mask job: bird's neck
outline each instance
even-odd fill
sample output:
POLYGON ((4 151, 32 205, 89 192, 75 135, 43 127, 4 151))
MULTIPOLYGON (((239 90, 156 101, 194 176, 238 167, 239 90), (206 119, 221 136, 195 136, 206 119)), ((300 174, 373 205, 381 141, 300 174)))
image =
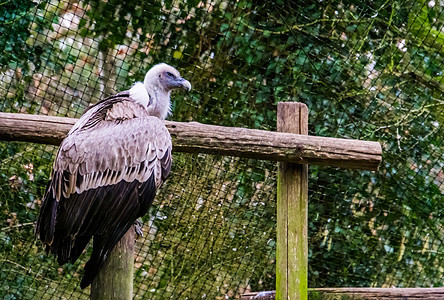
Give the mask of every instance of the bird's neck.
POLYGON ((170 111, 170 91, 166 91, 157 87, 155 84, 151 85, 151 88, 146 89, 146 84, 138 82, 130 89, 130 97, 135 101, 148 109, 149 115, 157 117, 163 120, 169 115, 170 111))
POLYGON ((154 87, 154 88, 147 90, 150 100, 148 107, 148 111, 151 116, 155 116, 163 120, 169 115, 171 111, 170 104, 170 91, 165 91, 161 89, 154 87))

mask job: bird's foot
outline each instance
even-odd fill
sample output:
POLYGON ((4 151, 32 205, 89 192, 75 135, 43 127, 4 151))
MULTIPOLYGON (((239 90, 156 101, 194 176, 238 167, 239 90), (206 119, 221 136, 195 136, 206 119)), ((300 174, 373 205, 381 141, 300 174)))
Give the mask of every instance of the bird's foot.
POLYGON ((142 225, 143 225, 141 220, 137 219, 136 220, 134 223, 134 229, 137 236, 137 238, 142 237, 143 237, 142 225))

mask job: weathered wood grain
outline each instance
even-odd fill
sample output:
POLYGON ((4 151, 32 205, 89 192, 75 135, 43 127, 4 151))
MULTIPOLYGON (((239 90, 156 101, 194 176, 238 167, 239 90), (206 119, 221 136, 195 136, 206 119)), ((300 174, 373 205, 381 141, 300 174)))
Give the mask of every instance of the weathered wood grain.
MULTIPOLYGON (((432 300, 444 299, 444 287, 438 288, 319 288, 309 289, 309 299, 318 300, 380 300, 384 299, 395 300, 432 300)), ((268 291, 266 292, 255 292, 247 293, 241 296, 241 300, 275 300, 275 291, 268 291)))
MULTIPOLYGON (((382 158, 382 152, 381 145, 377 142, 300 135, 259 130, 209 125, 192 122, 188 123, 164 121, 173 138, 173 150, 180 152, 217 154, 242 157, 302 164, 325 165, 337 167, 373 170, 377 170, 382 158)), ((78 119, 37 115, 6 113, 0 113, 0 140, 20 141, 58 145, 73 125, 78 119)))
MULTIPOLYGON (((308 165, 297 164, 284 162, 279 164, 277 186, 277 237, 276 260, 276 299, 297 300, 307 299, 308 295, 308 237, 307 233, 308 227, 308 165)), ((277 128, 279 132, 287 132, 308 135, 308 109, 306 105, 302 103, 287 103, 278 103, 277 118, 277 128)))
POLYGON ((133 297, 133 284, 134 262, 134 255, 135 233, 134 227, 132 226, 116 245, 112 250, 92 283, 90 297, 91 300, 131 300, 133 297))

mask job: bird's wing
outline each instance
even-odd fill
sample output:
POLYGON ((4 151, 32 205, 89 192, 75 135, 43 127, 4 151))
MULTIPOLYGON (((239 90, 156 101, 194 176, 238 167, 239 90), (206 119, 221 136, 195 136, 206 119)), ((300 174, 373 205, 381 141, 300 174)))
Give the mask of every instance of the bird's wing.
POLYGON ((107 124, 97 124, 93 130, 83 130, 76 132, 65 139, 59 150, 53 169, 53 195, 59 202, 62 198, 66 198, 75 193, 80 194, 87 190, 109 185, 115 184, 121 181, 131 182, 135 180, 145 182, 154 172, 157 186, 165 179, 169 172, 168 166, 171 162, 171 141, 169 133, 161 120, 155 117, 145 116, 145 117, 114 121, 107 124))
POLYGON ((168 176, 171 166, 171 140, 168 130, 160 119, 148 116, 141 106, 125 98, 119 97, 103 102, 87 111, 73 128, 60 146, 53 168, 52 175, 43 203, 37 226, 37 233, 40 237, 59 258, 59 262, 73 261, 78 257, 92 235, 105 235, 116 229, 120 232, 113 232, 111 249, 137 218, 146 213, 154 197, 156 189, 168 176))

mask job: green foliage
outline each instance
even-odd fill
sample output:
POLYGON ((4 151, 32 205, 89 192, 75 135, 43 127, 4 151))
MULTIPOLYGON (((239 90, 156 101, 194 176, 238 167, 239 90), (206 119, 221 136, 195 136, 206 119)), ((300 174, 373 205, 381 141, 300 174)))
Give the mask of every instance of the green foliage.
POLYGON ((36 5, 33 1, 19 1, 9 0, 0 4, 0 53, 3 53, 0 57, 0 67, 4 68, 8 67, 12 69, 21 68, 26 68, 28 61, 33 61, 39 53, 29 46, 26 42, 29 37, 30 33, 29 27, 32 21, 33 15, 32 11, 35 9, 36 5))
MULTIPOLYGON (((196 1, 98 1, 88 0, 75 5, 56 1, 36 6, 31 2, 6 2, 0 9, 8 8, 8 23, 0 29, 1 97, 6 99, 0 110, 78 116, 86 107, 108 93, 127 88, 136 80, 142 80, 147 69, 154 63, 166 62, 176 66, 193 85, 191 94, 173 94, 173 119, 269 130, 276 130, 276 104, 280 101, 300 101, 307 104, 310 112, 309 132, 315 135, 380 141, 383 147, 383 162, 378 172, 364 172, 311 166, 309 185, 309 287, 356 286, 441 286, 443 281, 443 166, 443 48, 441 7, 430 2, 374 1, 215 1, 211 3, 196 1), (16 75, 17 66, 32 73, 32 77, 16 75), (3 64, 3 57, 15 65, 3 64)), ((175 154, 172 176, 159 194, 150 214, 145 217, 145 238, 137 242, 135 298, 234 298, 247 289, 262 290, 274 289, 276 166, 272 163, 207 155, 175 154)), ((73 293, 73 298, 87 298, 88 292, 80 292, 77 286, 84 261, 60 268, 43 252, 40 243, 33 244, 32 227, 50 170, 55 148, 17 143, 1 143, 0 212, 0 277, 5 283, 0 286, 0 293, 12 298, 65 295, 73 293)))

